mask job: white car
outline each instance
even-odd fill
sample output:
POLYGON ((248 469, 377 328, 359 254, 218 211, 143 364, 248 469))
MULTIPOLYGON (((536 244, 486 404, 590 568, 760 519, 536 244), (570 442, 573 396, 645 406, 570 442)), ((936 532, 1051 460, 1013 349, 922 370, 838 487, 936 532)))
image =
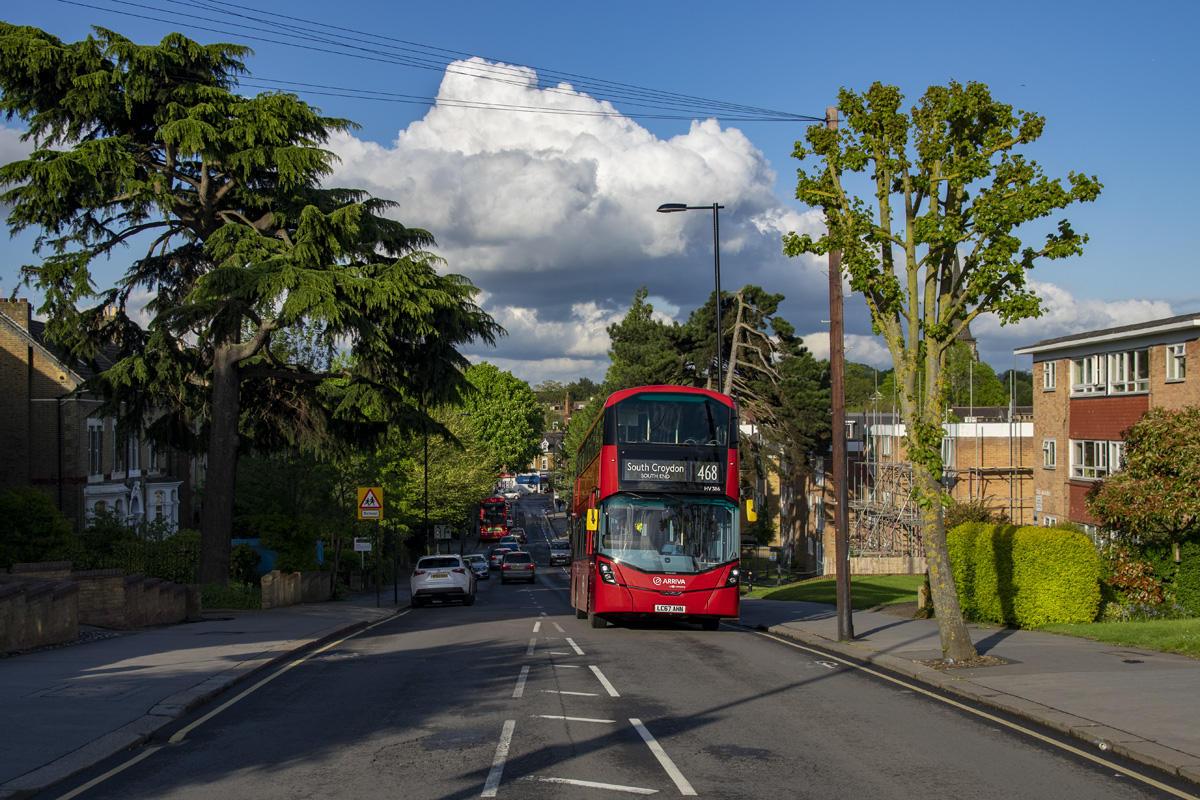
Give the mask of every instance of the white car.
POLYGON ((473 569, 458 555, 438 555, 422 557, 414 568, 410 581, 411 603, 413 608, 419 608, 431 602, 461 601, 466 607, 473 604, 476 596, 477 582, 473 569))

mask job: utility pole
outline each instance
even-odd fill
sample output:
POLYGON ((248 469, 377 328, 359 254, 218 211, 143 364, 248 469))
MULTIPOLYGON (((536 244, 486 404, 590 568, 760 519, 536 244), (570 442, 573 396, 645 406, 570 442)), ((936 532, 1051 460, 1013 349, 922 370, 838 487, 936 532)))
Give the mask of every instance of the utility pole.
MULTIPOLYGON (((830 250, 829 255, 830 318, 830 350, 832 417, 832 448, 834 499, 835 560, 836 564, 836 604, 838 642, 854 639, 851 602, 850 567, 847 522, 845 399, 844 383, 845 379, 841 250, 830 250)), ((838 110, 836 106, 826 108, 826 127, 836 131, 838 124, 838 110)))

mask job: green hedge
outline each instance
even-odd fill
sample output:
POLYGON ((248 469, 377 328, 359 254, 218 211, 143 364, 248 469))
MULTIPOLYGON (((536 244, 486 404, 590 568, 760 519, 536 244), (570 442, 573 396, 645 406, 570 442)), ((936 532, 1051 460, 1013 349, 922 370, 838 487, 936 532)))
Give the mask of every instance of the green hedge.
POLYGON ((1162 580, 1166 589, 1174 598, 1175 602, 1187 609, 1194 615, 1200 615, 1200 540, 1191 539, 1181 543, 1180 548, 1181 561, 1176 565, 1174 558, 1174 547, 1168 543, 1158 543, 1144 548, 1143 555, 1150 564, 1156 577, 1162 580))
POLYGON ((1090 622, 1096 619, 1100 603, 1101 561, 1090 540, 1082 533, 1049 528, 969 523, 953 530, 948 535, 956 586, 964 612, 972 619, 1030 628, 1061 622, 1090 622))

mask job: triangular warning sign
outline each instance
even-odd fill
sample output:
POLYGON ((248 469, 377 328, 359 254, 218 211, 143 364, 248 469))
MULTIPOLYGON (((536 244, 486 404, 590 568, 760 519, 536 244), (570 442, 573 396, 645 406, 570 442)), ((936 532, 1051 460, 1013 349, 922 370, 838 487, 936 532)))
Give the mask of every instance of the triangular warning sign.
POLYGON ((373 489, 368 488, 359 505, 359 509, 379 509, 381 504, 373 489))

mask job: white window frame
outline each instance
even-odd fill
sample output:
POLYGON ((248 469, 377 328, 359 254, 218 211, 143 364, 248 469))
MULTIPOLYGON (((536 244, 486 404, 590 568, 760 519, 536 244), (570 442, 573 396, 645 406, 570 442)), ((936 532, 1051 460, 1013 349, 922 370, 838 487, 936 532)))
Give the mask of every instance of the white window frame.
POLYGON ((943 437, 941 445, 941 454, 943 467, 948 468, 952 468, 956 465, 954 464, 955 450, 955 442, 953 437, 943 437))
POLYGON ((1118 441, 1093 440, 1077 440, 1071 439, 1071 479, 1098 480, 1120 470, 1123 463, 1124 442, 1118 441))
POLYGON ((814 461, 813 482, 816 487, 824 487, 825 483, 825 460, 823 456, 815 456, 814 461))
POLYGON ((1143 393, 1149 391, 1149 349, 1141 349, 1108 354, 1108 390, 1110 394, 1122 394, 1143 393))
POLYGON ((1171 345, 1167 345, 1165 349, 1166 357, 1166 382, 1180 382, 1186 379, 1186 352, 1184 343, 1171 345))
POLYGON ((809 494, 809 504, 812 514, 812 518, 814 522, 813 528, 816 533, 823 532, 825 525, 824 498, 823 493, 814 492, 809 494))
POLYGON ((1055 525, 1058 521, 1056 516, 1043 516, 1041 520, 1041 525, 1044 527, 1051 527, 1055 525))
POLYGON ((879 443, 879 454, 881 458, 890 458, 892 455, 892 437, 889 435, 882 435, 878 437, 879 443))
POLYGON ((140 462, 140 438, 136 436, 131 436, 127 441, 127 470, 132 475, 139 475, 141 467, 140 462))
POLYGON ((1105 374, 1106 358, 1101 355, 1094 355, 1072 360, 1071 364, 1072 394, 1104 394, 1106 387, 1105 374))
POLYGON ((1056 361, 1045 361, 1043 364, 1042 378, 1043 376, 1043 391, 1056 391, 1056 361))
POLYGON ((1043 440, 1042 448, 1043 456, 1043 468, 1048 469, 1056 469, 1056 440, 1052 438, 1047 438, 1043 440))
POLYGON ((112 445, 113 459, 112 472, 114 475, 119 474, 123 476, 127 468, 126 462, 127 442, 121 440, 114 430, 114 434, 112 438, 112 445))

